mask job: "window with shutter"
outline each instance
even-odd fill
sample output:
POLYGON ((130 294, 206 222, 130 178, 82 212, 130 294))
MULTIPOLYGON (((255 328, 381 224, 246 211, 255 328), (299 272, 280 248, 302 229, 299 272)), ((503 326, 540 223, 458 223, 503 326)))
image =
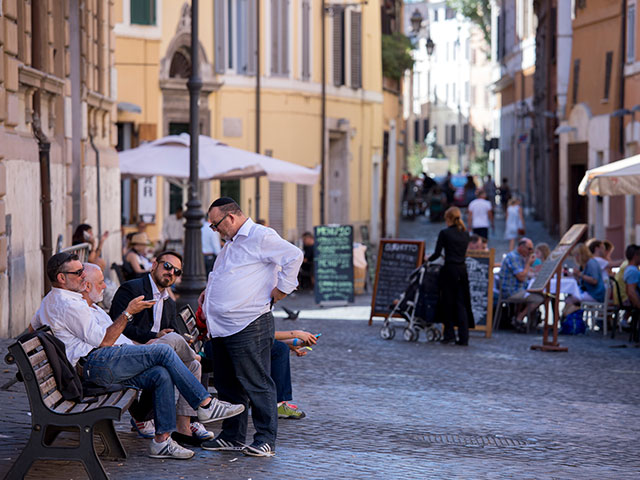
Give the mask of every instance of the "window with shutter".
POLYGON ((225 66, 226 64, 226 60, 225 23, 224 0, 215 0, 214 7, 214 30, 215 52, 215 69, 217 73, 224 73, 226 70, 225 66))
POLYGON ((351 19, 350 26, 350 33, 351 67, 351 87, 357 89, 362 87, 362 60, 361 23, 361 13, 352 11, 350 15, 351 19))
POLYGON ((301 234, 310 229, 309 214, 308 215, 309 199, 308 195, 309 193, 309 187, 305 185, 297 185, 296 188, 297 192, 296 215, 298 235, 300 236, 301 234))
POLYGON ((256 5, 256 0, 245 0, 247 5, 247 57, 248 55, 246 75, 255 75, 257 70, 256 68, 257 42, 256 34, 257 30, 256 5))
POLYGON ((289 0, 280 0, 281 32, 279 48, 280 48, 280 68, 279 73, 285 76, 289 76, 289 0))
POLYGON ((310 0, 303 0, 302 5, 302 27, 301 31, 302 37, 301 41, 302 47, 302 69, 301 74, 302 80, 310 80, 311 74, 310 62, 311 48, 311 9, 310 0))
POLYGON ((271 21, 270 25, 271 29, 271 43, 270 41, 271 53, 270 57, 271 65, 270 69, 272 75, 277 75, 279 72, 280 59, 279 50, 279 32, 281 27, 280 22, 279 10, 280 4, 280 0, 271 0, 271 13, 270 11, 271 21))
POLYGON ((430 130, 429 125, 429 119, 423 119, 423 134, 422 139, 424 139, 426 137, 430 130))
POLYGON ((612 63, 613 57, 613 53, 614 52, 610 51, 606 53, 605 66, 604 92, 603 99, 609 99, 610 86, 611 82, 612 63))
POLYGON ((333 21, 332 49, 333 69, 333 81, 334 85, 339 86, 344 85, 345 81, 345 65, 344 52, 345 48, 344 41, 344 10, 340 7, 335 7, 333 11, 332 21, 333 21))
POLYGON ((577 103, 578 93, 579 80, 580 64, 580 59, 575 59, 573 67, 573 77, 572 98, 572 102, 574 105, 577 103))
POLYGON ((284 183, 280 182, 273 182, 269 181, 269 226, 275 230, 281 235, 283 235, 284 224, 283 223, 283 203, 284 183))
POLYGON ((248 0, 236 0, 236 25, 235 32, 236 54, 237 58, 236 67, 236 72, 239 74, 248 74, 248 60, 249 56, 248 37, 248 27, 247 23, 248 19, 248 0))
POLYGON ((450 129, 451 137, 451 145, 453 145, 455 144, 457 140, 456 135, 456 125, 451 125, 450 129))
POLYGON ((233 52, 234 46, 234 38, 235 26, 233 21, 234 17, 233 6, 233 0, 227 0, 227 20, 226 24, 227 30, 227 65, 229 69, 234 69, 234 56, 233 52))
POLYGON ((140 25, 156 25, 156 4, 155 0, 131 0, 130 5, 130 23, 140 25))
POLYGON ((636 34, 635 30, 636 16, 636 5, 631 5, 628 7, 627 20, 627 40, 626 45, 627 49, 626 56, 627 62, 631 63, 635 61, 635 50, 636 34))

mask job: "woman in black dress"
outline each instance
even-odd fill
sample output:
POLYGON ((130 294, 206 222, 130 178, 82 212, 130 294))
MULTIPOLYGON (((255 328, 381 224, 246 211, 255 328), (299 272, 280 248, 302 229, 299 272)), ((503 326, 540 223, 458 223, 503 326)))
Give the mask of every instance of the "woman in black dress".
POLYGON ((437 241, 435 251, 427 261, 433 261, 439 257, 444 249, 445 262, 440 272, 438 281, 439 297, 436 312, 436 318, 444 324, 444 333, 442 343, 449 343, 454 342, 459 345, 468 345, 468 329, 475 326, 471 307, 468 276, 465 261, 465 257, 469 240, 469 236, 461 216, 459 208, 451 206, 445 213, 446 228, 440 231, 437 241), (456 342, 454 326, 458 326, 458 339, 456 342))

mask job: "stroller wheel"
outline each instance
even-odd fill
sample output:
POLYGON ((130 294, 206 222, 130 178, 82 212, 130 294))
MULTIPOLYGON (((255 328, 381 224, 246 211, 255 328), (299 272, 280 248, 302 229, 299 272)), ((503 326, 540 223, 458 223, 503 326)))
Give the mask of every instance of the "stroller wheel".
POLYGON ((404 340, 410 342, 417 341, 419 336, 418 332, 414 329, 408 327, 404 329, 403 334, 404 340))
POLYGON ((428 342, 435 342, 437 338, 438 334, 438 330, 437 330, 433 328, 428 328, 426 331, 426 338, 428 342))
POLYGON ((389 340, 393 339, 395 335, 395 331, 394 327, 387 326, 383 326, 380 331, 380 336, 382 339, 389 340))

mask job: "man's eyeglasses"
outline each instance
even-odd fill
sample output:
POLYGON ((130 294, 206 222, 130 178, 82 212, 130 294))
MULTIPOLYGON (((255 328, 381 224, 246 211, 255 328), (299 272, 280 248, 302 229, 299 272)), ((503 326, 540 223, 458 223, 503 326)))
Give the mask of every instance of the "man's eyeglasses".
POLYGON ((59 272, 59 273, 71 275, 75 275, 79 277, 83 274, 84 270, 84 268, 82 268, 76 271, 64 272, 59 272))
POLYGON ((169 272, 173 271, 174 275, 178 277, 182 275, 182 271, 180 268, 174 267, 171 263, 167 262, 163 262, 163 268, 169 272))
POLYGON ((216 232, 219 226, 229 214, 228 213, 224 215, 221 220, 214 224, 210 224, 210 228, 216 232))

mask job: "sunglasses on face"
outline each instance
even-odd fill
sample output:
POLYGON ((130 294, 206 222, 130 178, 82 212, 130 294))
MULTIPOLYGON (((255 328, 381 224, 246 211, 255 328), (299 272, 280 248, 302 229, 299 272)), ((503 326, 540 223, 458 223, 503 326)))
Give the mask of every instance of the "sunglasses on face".
POLYGON ((210 228, 216 232, 219 226, 229 214, 225 214, 222 218, 221 220, 214 224, 215 223, 210 224, 210 228))
POLYGON ((173 266, 172 264, 168 262, 164 262, 162 265, 165 270, 169 272, 173 272, 178 277, 182 275, 182 270, 178 268, 173 266))
POLYGON ((84 270, 84 268, 82 268, 76 271, 65 272, 61 272, 59 273, 70 275, 75 275, 79 277, 83 274, 84 270))

